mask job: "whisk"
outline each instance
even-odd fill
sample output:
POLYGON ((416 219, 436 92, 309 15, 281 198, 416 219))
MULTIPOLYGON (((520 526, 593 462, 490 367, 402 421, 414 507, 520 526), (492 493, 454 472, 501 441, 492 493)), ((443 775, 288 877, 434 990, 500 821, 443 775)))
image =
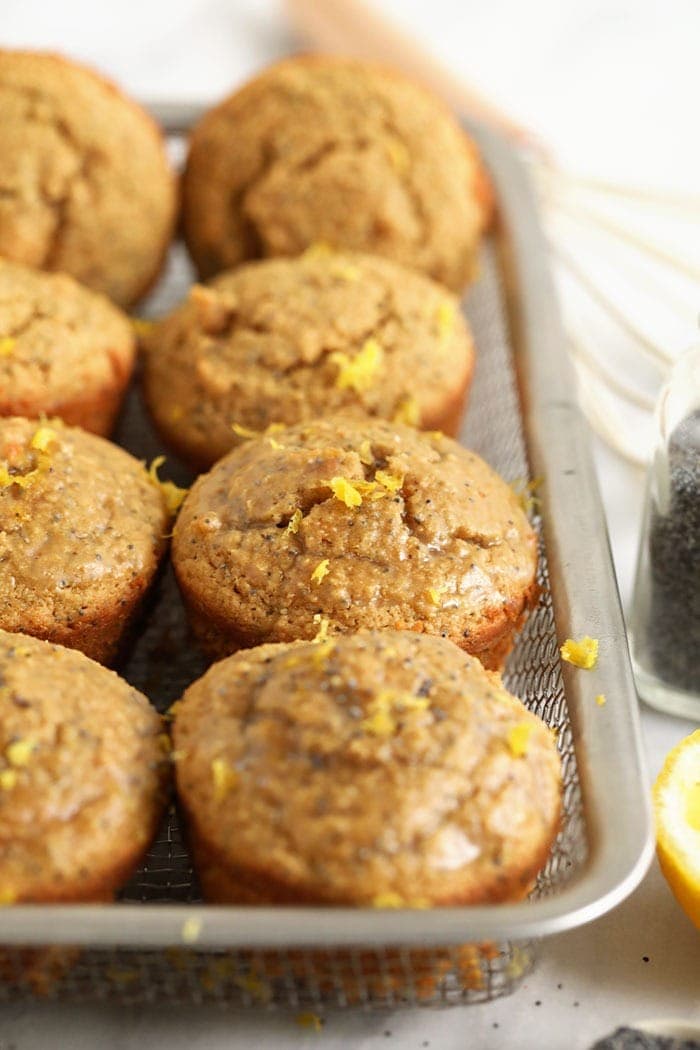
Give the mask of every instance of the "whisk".
POLYGON ((633 463, 644 464, 651 452, 653 408, 658 390, 674 361, 696 333, 700 254, 694 258, 688 244, 700 245, 700 229, 691 237, 694 225, 700 227, 700 195, 656 191, 581 176, 563 169, 535 137, 433 59, 411 38, 361 0, 286 0, 286 11, 293 27, 305 46, 395 65, 442 96, 452 107, 500 130, 516 145, 527 164, 540 199, 543 222, 562 303, 568 346, 577 373, 580 405, 594 431, 618 453, 633 463))

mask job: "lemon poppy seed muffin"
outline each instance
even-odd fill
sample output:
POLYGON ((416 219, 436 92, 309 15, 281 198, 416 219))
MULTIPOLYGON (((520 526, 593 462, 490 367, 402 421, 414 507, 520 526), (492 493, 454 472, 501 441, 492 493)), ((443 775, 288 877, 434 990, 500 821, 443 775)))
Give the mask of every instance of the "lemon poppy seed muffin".
POLYGON ((560 764, 551 732, 475 660, 444 639, 399 632, 368 632, 310 643, 268 645, 242 652, 216 664, 187 690, 176 707, 173 740, 177 790, 186 814, 197 869, 206 899, 234 903, 307 903, 422 907, 520 899, 527 893, 547 857, 559 825, 561 802, 560 764))
POLYGON ((33 418, 44 415, 60 417, 66 422, 103 435, 111 432, 133 369, 135 354, 135 342, 132 325, 126 317, 105 298, 83 287, 67 275, 45 273, 0 259, 0 416, 20 415, 33 418))
POLYGON ((219 657, 245 646, 315 637, 320 619, 326 619, 331 633, 370 628, 404 628, 447 636, 491 667, 499 667, 536 592, 536 538, 511 488, 477 456, 446 437, 379 420, 339 416, 295 426, 271 436, 252 440, 227 455, 195 483, 184 503, 173 534, 173 563, 193 628, 209 653, 219 657))
POLYGON ((0 419, 0 629, 19 631, 78 649, 100 662, 110 662, 157 569, 170 521, 164 494, 142 465, 122 449, 101 438, 51 420, 50 425, 20 418, 0 419))
POLYGON ((163 810, 168 772, 168 755, 160 717, 145 698, 116 675, 77 652, 21 635, 0 631, 0 897, 3 903, 80 902, 110 900, 132 871, 153 837, 163 810))
POLYGON ((101 76, 60 56, 39 52, 0 50, 0 255, 42 269, 68 272, 87 286, 104 293, 121 305, 131 304, 147 291, 160 271, 172 233, 176 208, 176 190, 159 129, 142 109, 101 76))
POLYGON ((491 195, 476 148, 439 100, 396 72, 344 59, 304 55, 275 64, 206 114, 193 130, 183 184, 183 221, 188 246, 202 278, 258 256, 297 255, 314 242, 381 255, 423 272, 457 291, 474 276, 480 235, 488 219, 491 195))
POLYGON ((471 337, 454 296, 429 279, 379 257, 311 250, 300 258, 267 260, 238 268, 215 279, 209 287, 194 285, 187 300, 148 334, 145 340, 144 388, 148 407, 166 441, 195 466, 206 469, 243 439, 245 435, 347 409, 387 418, 413 413, 417 425, 456 433, 473 369, 474 353, 471 337))

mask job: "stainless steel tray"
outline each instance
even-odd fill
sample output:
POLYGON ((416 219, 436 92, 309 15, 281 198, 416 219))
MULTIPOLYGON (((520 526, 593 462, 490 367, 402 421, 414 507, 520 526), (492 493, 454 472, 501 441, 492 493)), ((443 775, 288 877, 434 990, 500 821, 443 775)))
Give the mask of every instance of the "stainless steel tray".
MULTIPOLYGON (((623 900, 643 877, 652 856, 651 826, 642 767, 636 699, 604 518, 546 260, 546 250, 524 171, 510 150, 494 136, 474 128, 497 187, 500 223, 483 254, 481 277, 464 301, 479 349, 475 384, 462 437, 510 481, 540 476, 541 598, 508 663, 507 685, 555 729, 564 766, 564 825, 532 897, 523 903, 423 911, 209 906, 201 904, 174 809, 144 863, 115 906, 19 906, 0 910, 0 993, 0 999, 40 994, 69 999, 112 998, 127 1002, 166 1000, 235 1004, 283 1003, 289 1006, 429 1004, 482 1001, 513 989, 533 962, 532 940, 589 922, 623 900), (599 665, 588 673, 559 663, 558 644, 564 637, 592 634, 600 640, 599 665), (47 944, 85 947, 79 956, 26 950, 47 944), (594 702, 600 692, 608 698, 604 708, 594 702), (471 951, 453 947, 467 943, 482 946, 471 951)), ((171 573, 165 571, 123 673, 163 710, 205 666, 188 634, 171 573)), ((143 459, 162 451, 144 417, 137 393, 132 392, 116 439, 143 459)), ((143 312, 159 314, 179 299, 192 277, 182 246, 174 246, 166 275, 143 312)), ((194 107, 174 104, 156 113, 174 135, 181 132, 196 114, 194 107)), ((170 476, 186 481, 186 470, 170 460, 170 476)))

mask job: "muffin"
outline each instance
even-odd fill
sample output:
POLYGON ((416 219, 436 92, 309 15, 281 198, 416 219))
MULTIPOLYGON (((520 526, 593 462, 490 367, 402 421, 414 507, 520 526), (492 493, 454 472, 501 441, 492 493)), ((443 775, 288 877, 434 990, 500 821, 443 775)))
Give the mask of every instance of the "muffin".
POLYGON ((187 818, 190 839, 205 899, 216 902, 426 907, 517 900, 526 895, 548 855, 559 825, 561 805, 560 764, 551 732, 475 660, 444 639, 401 632, 367 632, 318 642, 268 645, 240 653, 217 664, 187 690, 176 706, 173 741, 177 790, 187 818))
POLYGON ((164 548, 170 520, 165 495, 140 463, 110 442, 54 420, 48 425, 16 417, 0 419, 0 629, 25 633, 80 650, 99 662, 110 662, 155 573, 164 548))
POLYGON ((258 256, 296 255, 315 242, 380 255, 419 270, 457 291, 474 276, 480 236, 489 218, 491 192, 476 148, 441 102, 396 72, 344 59, 305 56, 289 59, 271 67, 206 114, 193 130, 183 184, 183 215, 185 238, 199 273, 204 278, 258 256))
POLYGON ((493 668, 500 666, 512 642, 513 634, 536 595, 536 537, 511 488, 477 456, 444 436, 378 420, 338 416, 292 427, 272 437, 254 439, 230 453, 192 487, 175 526, 173 545, 174 568, 194 630, 209 653, 218 656, 266 642, 313 638, 323 617, 331 633, 370 628, 402 628, 446 636, 493 668))
POLYGON ((0 416, 19 415, 35 418, 44 415, 58 416, 66 422, 103 435, 111 432, 133 369, 135 344, 132 326, 126 317, 105 298, 84 288, 67 275, 44 273, 0 259, 0 416))
POLYGON ((160 717, 145 698, 116 675, 76 652, 25 636, 0 631, 0 890, 5 903, 109 901, 129 876, 155 834, 164 807, 168 757, 160 717))
POLYGON ((144 111, 101 76, 57 55, 0 49, 0 255, 41 269, 64 271, 123 306, 133 303, 147 291, 160 271, 172 233, 176 207, 176 189, 159 129, 144 111))
POLYGON ((218 277, 209 288, 195 285, 185 302, 150 332, 145 341, 144 391, 148 407, 166 441, 197 468, 208 468, 246 435, 348 409, 388 419, 412 413, 419 426, 456 433, 475 361, 472 340, 455 298, 436 283, 382 258, 311 250, 302 257, 257 262, 218 277))

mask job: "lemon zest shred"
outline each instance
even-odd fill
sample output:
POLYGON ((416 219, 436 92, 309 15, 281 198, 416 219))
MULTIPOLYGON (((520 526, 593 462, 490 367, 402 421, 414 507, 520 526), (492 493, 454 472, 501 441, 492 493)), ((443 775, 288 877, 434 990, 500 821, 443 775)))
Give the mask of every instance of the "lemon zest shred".
POLYGON ((236 435, 245 439, 252 439, 260 436, 262 432, 256 431, 234 422, 231 426, 231 428, 236 435))
POLYGON ((391 472, 379 469, 375 473, 375 477, 376 481, 391 493, 395 493, 400 490, 404 482, 404 476, 392 474, 391 472))
POLYGON ((299 532, 299 527, 303 518, 302 512, 300 508, 296 508, 291 517, 287 526, 287 532, 291 534, 295 534, 299 532))
POLYGON ((393 908, 402 908, 405 904, 404 898, 396 892, 391 891, 388 891, 375 895, 372 899, 371 903, 374 908, 388 909, 393 908))
POLYGON ((8 906, 14 904, 17 899, 17 893, 12 889, 8 887, 0 887, 0 906, 8 906))
POLYGON ((0 789, 10 791, 16 784, 18 775, 15 769, 5 769, 0 772, 0 789))
POLYGON ((362 728, 373 735, 387 737, 393 735, 399 725, 395 714, 407 711, 426 711, 430 705, 429 699, 393 690, 382 690, 367 705, 368 717, 362 720, 361 724, 362 728))
POLYGON ((414 397, 410 396, 402 400, 398 405, 392 418, 393 422, 415 427, 420 422, 420 412, 418 403, 414 397))
POLYGON ((604 694, 598 694, 595 698, 595 703, 600 707, 605 706, 607 700, 604 694))
POLYGON ((329 566, 329 559, 324 559, 318 563, 318 564, 312 572, 311 577, 312 582, 319 585, 330 571, 329 566))
POLYGON ((38 746, 36 742, 29 739, 25 739, 16 741, 8 745, 5 752, 6 759, 11 766, 18 767, 23 767, 27 766, 33 753, 38 746))
POLYGON ((311 243, 304 251, 301 256, 302 261, 313 261, 317 259, 322 259, 329 258, 336 254, 334 248, 329 242, 323 241, 317 241, 311 243))
POLYGON ((523 757, 527 754, 529 742, 534 728, 530 722, 519 722, 510 728, 507 734, 507 743, 511 754, 515 757, 523 757))
POLYGON ((598 640, 584 635, 580 640, 566 639, 560 648, 560 653, 563 660, 581 669, 591 669, 596 666, 598 655, 598 640))
POLYGON ((342 502, 349 508, 358 507, 363 503, 362 495, 356 484, 341 476, 337 476, 332 478, 328 484, 335 498, 342 502))
POLYGON ((316 643, 326 642, 328 636, 329 620, 321 615, 319 612, 314 615, 314 623, 319 625, 318 630, 312 641, 316 643))
POLYGON ((0 357, 9 357, 14 352, 17 342, 16 338, 7 336, 0 338, 0 357))
POLYGON ((236 771, 222 758, 215 758, 211 764, 211 769, 214 786, 216 800, 221 801, 238 782, 239 777, 236 771))
POLYGON ((330 361, 338 366, 338 372, 335 384, 339 390, 352 389, 357 393, 361 393, 369 389, 373 384, 381 367, 384 356, 384 351, 376 339, 370 337, 364 343, 358 352, 352 357, 342 351, 336 351, 330 354, 330 361))
POLYGON ((158 470, 164 464, 166 460, 165 456, 161 455, 154 458, 147 471, 149 478, 153 484, 159 488, 167 509, 170 516, 174 516, 177 512, 188 493, 189 489, 179 487, 174 482, 167 480, 161 481, 158 477, 158 470))
POLYGON ((439 337, 441 342, 445 342, 451 333, 454 327, 456 313, 455 304, 447 300, 443 300, 438 306, 436 313, 436 319, 439 337))
POLYGON ((428 588, 428 594, 433 605, 438 606, 442 606, 442 596, 446 590, 444 586, 439 587, 432 587, 428 588))
POLYGON ((358 454, 362 464, 366 466, 370 466, 374 463, 374 459, 371 447, 370 441, 366 439, 361 442, 358 454))

